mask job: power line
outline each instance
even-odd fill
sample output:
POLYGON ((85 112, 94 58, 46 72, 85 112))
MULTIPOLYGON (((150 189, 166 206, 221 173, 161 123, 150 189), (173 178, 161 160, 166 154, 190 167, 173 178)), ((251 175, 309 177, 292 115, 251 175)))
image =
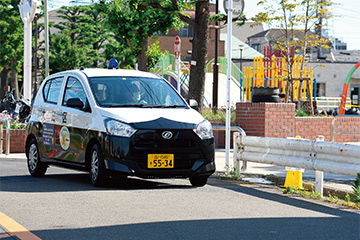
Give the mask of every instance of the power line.
POLYGON ((360 11, 357 11, 353 10, 340 7, 338 7, 338 8, 343 10, 352 12, 360 14, 360 11))

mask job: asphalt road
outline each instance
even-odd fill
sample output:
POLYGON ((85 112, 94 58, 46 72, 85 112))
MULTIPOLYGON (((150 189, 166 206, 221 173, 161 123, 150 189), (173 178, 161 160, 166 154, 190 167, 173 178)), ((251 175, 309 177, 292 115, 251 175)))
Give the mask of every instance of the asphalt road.
POLYGON ((211 178, 206 186, 201 188, 193 188, 188 181, 183 179, 169 180, 147 180, 131 178, 124 182, 113 180, 105 188, 95 188, 90 185, 88 174, 54 167, 50 168, 44 178, 34 178, 28 175, 25 160, 0 159, 0 211, 13 219, 42 239, 318 239, 360 239, 360 211, 347 208, 317 200, 309 200, 282 194, 280 190, 271 185, 241 184, 236 182, 211 178))

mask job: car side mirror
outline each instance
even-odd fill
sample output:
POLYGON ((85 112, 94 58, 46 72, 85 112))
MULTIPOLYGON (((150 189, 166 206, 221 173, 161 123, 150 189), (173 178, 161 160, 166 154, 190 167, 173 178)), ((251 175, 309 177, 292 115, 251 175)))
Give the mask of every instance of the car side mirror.
POLYGON ((69 107, 74 108, 83 109, 84 105, 84 104, 80 98, 71 98, 67 100, 66 106, 69 107))
POLYGON ((194 99, 189 99, 188 102, 191 108, 196 109, 198 108, 198 102, 194 99))

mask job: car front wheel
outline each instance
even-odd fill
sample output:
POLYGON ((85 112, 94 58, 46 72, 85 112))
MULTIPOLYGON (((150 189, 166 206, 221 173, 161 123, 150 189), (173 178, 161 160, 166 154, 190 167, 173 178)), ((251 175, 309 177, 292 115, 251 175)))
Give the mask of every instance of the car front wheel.
POLYGON ((32 176, 37 177, 43 177, 47 169, 47 165, 41 162, 40 159, 39 152, 36 140, 34 139, 32 139, 29 144, 27 150, 26 154, 27 156, 27 163, 29 172, 32 176))

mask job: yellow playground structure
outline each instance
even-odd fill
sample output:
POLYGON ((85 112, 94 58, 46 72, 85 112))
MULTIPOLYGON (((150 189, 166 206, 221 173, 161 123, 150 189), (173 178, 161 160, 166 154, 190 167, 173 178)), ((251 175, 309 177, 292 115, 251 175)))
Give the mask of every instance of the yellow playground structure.
POLYGON ((312 101, 316 100, 316 80, 313 76, 313 69, 311 68, 303 67, 303 57, 292 57, 292 68, 288 70, 288 66, 284 57, 277 57, 274 55, 271 57, 255 57, 253 63, 253 67, 243 67, 243 78, 241 79, 243 91, 242 92, 242 100, 245 101, 251 102, 252 98, 252 89, 255 87, 272 87, 280 89, 280 93, 285 94, 288 76, 291 72, 292 76, 292 102, 303 101, 312 101))
MULTIPOLYGON (((245 102, 252 102, 253 93, 253 89, 257 87, 270 87, 279 88, 281 97, 285 96, 288 79, 290 73, 292 77, 292 94, 288 97, 294 102, 312 102, 316 101, 316 106, 326 111, 339 108, 341 98, 316 97, 316 80, 314 76, 313 68, 303 67, 303 58, 295 56, 291 58, 292 64, 291 70, 286 62, 286 58, 275 53, 267 54, 263 57, 255 57, 251 67, 243 67, 242 72, 233 62, 231 65, 231 94, 232 104, 240 101, 245 102)), ((175 87, 179 82, 181 87, 183 96, 187 95, 189 81, 190 69, 189 63, 181 62, 181 71, 180 82, 175 71, 175 55, 169 54, 162 58, 158 64, 152 71, 167 78, 175 87)), ((206 81, 204 103, 207 107, 211 105, 212 97, 213 80, 212 69, 214 62, 214 58, 206 65, 206 81)), ((219 73, 219 98, 223 95, 226 82, 227 61, 225 57, 218 57, 219 73)), ((352 106, 349 97, 346 103, 347 108, 352 106)), ((223 99, 219 99, 219 106, 223 105, 223 99)))

